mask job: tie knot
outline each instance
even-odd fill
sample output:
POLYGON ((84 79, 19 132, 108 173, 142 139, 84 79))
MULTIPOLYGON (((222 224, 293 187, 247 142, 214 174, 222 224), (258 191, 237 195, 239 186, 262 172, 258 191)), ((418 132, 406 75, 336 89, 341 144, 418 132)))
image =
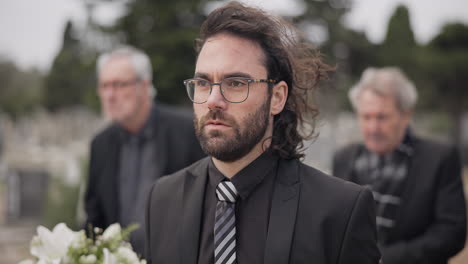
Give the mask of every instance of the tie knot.
POLYGON ((218 200, 233 203, 235 203, 238 196, 237 190, 236 189, 233 183, 229 181, 223 181, 218 184, 218 185, 216 189, 216 193, 218 198, 218 200))

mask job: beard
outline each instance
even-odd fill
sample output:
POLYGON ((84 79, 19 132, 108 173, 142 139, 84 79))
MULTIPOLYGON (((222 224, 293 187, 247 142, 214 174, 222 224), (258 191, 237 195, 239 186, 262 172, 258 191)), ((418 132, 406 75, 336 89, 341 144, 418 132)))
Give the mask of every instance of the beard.
POLYGON ((261 106, 253 113, 249 113, 240 125, 232 116, 218 109, 211 110, 201 118, 195 116, 194 123, 196 135, 204 152, 213 157, 221 161, 228 162, 232 162, 238 160, 246 155, 263 139, 269 123, 269 117, 270 101, 268 97, 261 106), (222 121, 231 126, 234 136, 218 130, 208 132, 204 131, 205 125, 208 120, 217 120, 222 121))

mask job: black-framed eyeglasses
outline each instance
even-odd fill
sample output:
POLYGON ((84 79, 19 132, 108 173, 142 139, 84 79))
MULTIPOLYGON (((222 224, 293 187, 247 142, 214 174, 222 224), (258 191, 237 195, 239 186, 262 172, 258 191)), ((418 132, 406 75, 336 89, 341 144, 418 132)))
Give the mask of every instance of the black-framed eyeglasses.
POLYGON ((113 88, 117 90, 121 90, 130 86, 132 86, 140 82, 141 80, 138 78, 133 78, 135 79, 127 80, 116 80, 99 83, 98 84, 98 89, 104 91, 104 90, 108 90, 109 88, 113 88))
POLYGON ((276 80, 266 79, 255 79, 240 77, 230 77, 224 79, 220 82, 216 83, 203 79, 197 78, 184 80, 184 84, 186 88, 188 95, 190 99, 193 103, 201 104, 207 102, 210 94, 211 94, 213 85, 217 85, 220 86, 220 90, 222 95, 226 101, 233 103, 239 103, 243 102, 248 98, 249 92, 249 88, 251 83, 276 83, 276 80))

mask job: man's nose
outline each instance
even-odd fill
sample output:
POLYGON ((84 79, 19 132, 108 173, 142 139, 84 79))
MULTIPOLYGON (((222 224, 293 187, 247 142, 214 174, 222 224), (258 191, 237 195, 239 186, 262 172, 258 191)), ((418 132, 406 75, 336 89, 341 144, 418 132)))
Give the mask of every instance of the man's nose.
POLYGON ((367 125, 366 126, 368 131, 372 133, 374 133, 378 131, 379 129, 379 121, 375 119, 371 119, 367 121, 367 125))
POLYGON ((102 92, 103 96, 107 98, 110 98, 114 96, 115 92, 116 89, 112 86, 107 86, 109 87, 105 87, 102 92))
POLYGON ((207 104, 208 108, 212 110, 217 108, 220 109, 225 109, 227 105, 227 103, 225 99, 222 94, 220 85, 213 85, 211 89, 211 93, 209 95, 207 100, 207 104))

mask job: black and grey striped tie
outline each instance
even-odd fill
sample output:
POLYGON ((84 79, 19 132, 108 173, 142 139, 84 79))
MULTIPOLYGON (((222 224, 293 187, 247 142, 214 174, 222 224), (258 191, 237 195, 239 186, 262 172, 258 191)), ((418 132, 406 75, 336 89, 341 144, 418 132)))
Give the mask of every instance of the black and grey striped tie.
POLYGON ((235 213, 235 203, 238 196, 237 191, 232 182, 228 181, 224 181, 219 183, 216 189, 216 193, 218 198, 216 209, 214 231, 214 250, 215 264, 227 264, 236 263, 236 236, 235 213))

